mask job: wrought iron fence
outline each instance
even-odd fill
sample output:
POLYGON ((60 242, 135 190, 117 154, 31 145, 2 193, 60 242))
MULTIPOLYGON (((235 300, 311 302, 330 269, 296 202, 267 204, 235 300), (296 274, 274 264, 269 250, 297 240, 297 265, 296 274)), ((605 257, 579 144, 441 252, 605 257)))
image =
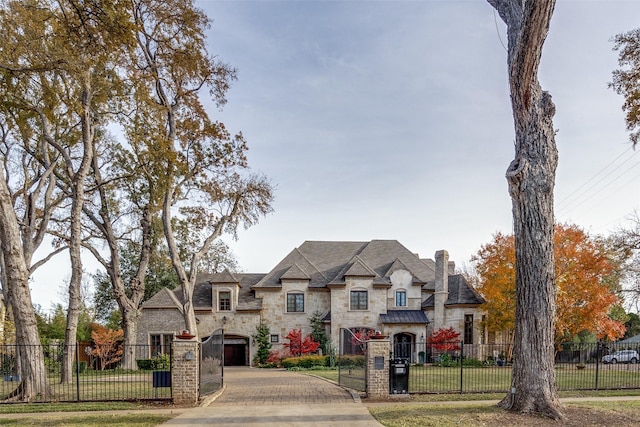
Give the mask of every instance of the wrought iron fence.
POLYGON ((199 391, 201 396, 215 392, 222 387, 224 379, 224 332, 221 328, 211 333, 210 337, 201 344, 200 379, 200 386, 199 391))
MULTIPOLYGON (((410 361, 409 393, 460 393, 507 392, 511 385, 512 344, 465 344, 460 341, 453 342, 433 344, 425 343, 403 343, 393 345, 392 351, 394 359, 398 355, 410 361)), ((559 390, 640 389, 640 344, 568 343, 560 346, 555 357, 556 384, 559 390)))
POLYGON ((364 337, 362 331, 354 331, 347 329, 340 329, 340 341, 339 356, 337 361, 338 369, 338 383, 342 386, 361 391, 366 391, 366 364, 365 359, 366 347, 366 343, 362 337, 364 337))
POLYGON ((12 403, 20 400, 22 390, 27 384, 24 380, 28 378, 39 386, 39 390, 31 402, 121 401, 132 400, 156 400, 171 399, 171 348, 166 348, 164 354, 152 354, 152 349, 149 345, 119 346, 113 350, 87 343, 80 343, 68 348, 60 343, 39 346, 7 345, 0 346, 0 368, 2 375, 0 386, 0 403, 12 403), (26 366, 21 366, 19 354, 28 351, 41 355, 45 368, 36 374, 26 366), (66 381, 62 375, 63 355, 66 349, 73 354, 73 368, 70 376, 66 381), (135 359, 135 369, 121 369, 121 358, 124 353, 135 359))

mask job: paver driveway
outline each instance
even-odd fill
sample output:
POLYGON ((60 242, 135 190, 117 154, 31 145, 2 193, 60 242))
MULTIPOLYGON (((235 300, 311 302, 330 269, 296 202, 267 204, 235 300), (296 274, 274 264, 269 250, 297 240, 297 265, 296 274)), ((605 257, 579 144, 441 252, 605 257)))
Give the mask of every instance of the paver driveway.
POLYGON ((211 425, 222 426, 344 426, 362 427, 369 426, 382 426, 370 414, 356 395, 355 399, 349 392, 334 384, 319 378, 290 371, 239 367, 226 367, 224 377, 225 391, 206 407, 200 407, 189 410, 165 424, 175 426, 211 425))
POLYGON ((271 405, 305 403, 327 404, 334 403, 350 403, 354 402, 352 395, 346 390, 320 378, 284 370, 261 369, 240 367, 225 367, 225 392, 209 406, 232 405, 271 405))

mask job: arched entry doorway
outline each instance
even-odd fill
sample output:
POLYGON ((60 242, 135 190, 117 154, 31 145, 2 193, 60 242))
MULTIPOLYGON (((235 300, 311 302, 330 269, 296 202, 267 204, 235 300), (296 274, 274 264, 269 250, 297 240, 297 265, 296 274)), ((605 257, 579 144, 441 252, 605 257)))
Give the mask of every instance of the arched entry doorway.
POLYGON ((394 335, 393 341, 394 347, 394 358, 400 358, 409 360, 411 363, 415 363, 414 356, 414 342, 415 335, 407 333, 399 333, 394 335))
POLYGON ((225 334, 224 339, 224 366, 249 366, 249 340, 248 338, 236 335, 229 335, 225 334))

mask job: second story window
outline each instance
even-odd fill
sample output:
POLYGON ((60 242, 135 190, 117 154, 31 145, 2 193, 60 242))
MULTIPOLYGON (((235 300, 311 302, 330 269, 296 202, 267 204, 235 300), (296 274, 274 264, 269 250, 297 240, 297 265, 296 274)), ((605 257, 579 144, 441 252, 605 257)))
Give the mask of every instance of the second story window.
POLYGON ((396 291, 395 298, 395 306, 398 307, 406 307, 407 305, 406 295, 406 291, 402 290, 398 290, 400 291, 396 291))
POLYGON ((304 294, 300 293, 293 294, 287 294, 287 303, 286 312, 304 312, 304 294))
POLYGON ((218 293, 219 299, 219 311, 230 311, 231 309, 231 292, 227 291, 222 291, 218 293))
POLYGON ((368 291, 351 291, 350 296, 350 310, 368 310, 368 291))

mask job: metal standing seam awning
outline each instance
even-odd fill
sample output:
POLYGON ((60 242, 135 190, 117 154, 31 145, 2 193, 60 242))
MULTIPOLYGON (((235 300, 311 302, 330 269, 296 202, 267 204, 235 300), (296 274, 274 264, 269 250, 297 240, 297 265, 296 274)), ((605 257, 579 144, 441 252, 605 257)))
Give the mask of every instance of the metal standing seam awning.
POLYGON ((422 325, 430 323, 425 313, 421 310, 388 310, 386 314, 380 314, 381 323, 386 324, 422 324, 422 325))

